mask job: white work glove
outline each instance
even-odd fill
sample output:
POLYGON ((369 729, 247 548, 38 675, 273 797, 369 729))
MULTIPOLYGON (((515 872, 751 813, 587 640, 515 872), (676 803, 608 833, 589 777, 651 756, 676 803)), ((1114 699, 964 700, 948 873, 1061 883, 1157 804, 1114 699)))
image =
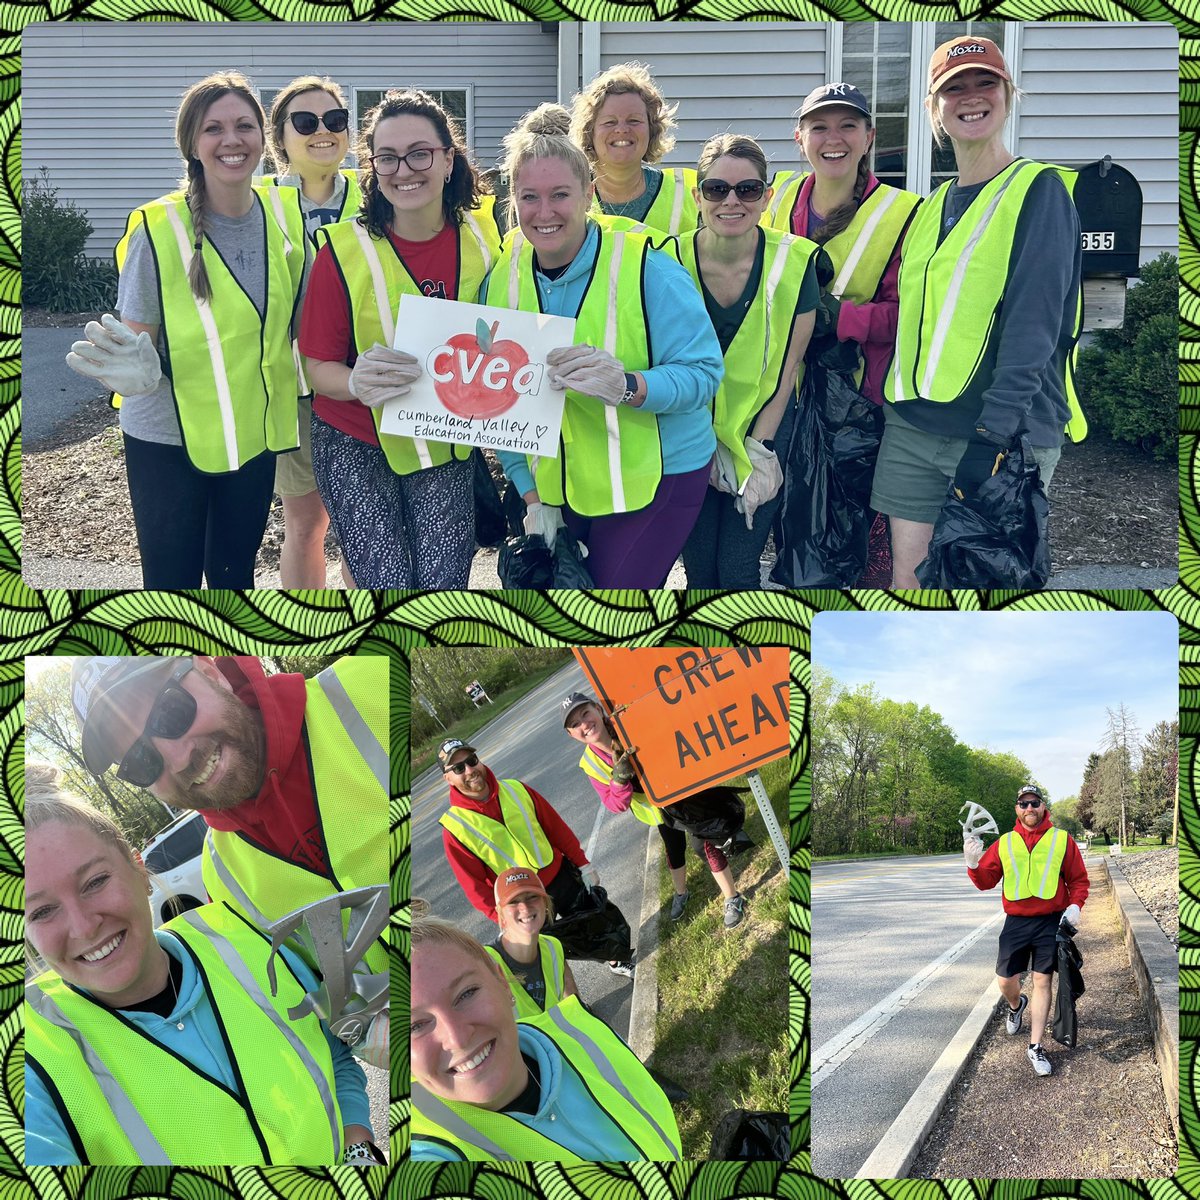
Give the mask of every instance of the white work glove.
POLYGON ((752 470, 740 494, 735 500, 735 510, 744 514, 748 531, 753 528, 753 516, 758 507, 774 498, 783 483, 783 472, 777 456, 773 450, 769 450, 754 438, 748 436, 745 440, 745 446, 751 462, 752 470))
POLYGON ((85 341, 75 341, 66 357, 66 364, 79 374, 98 380, 112 391, 122 395, 138 395, 151 392, 156 388, 162 376, 160 360, 149 334, 144 331, 137 334, 111 314, 105 313, 99 322, 91 321, 84 328, 85 341))
POLYGON ((973 835, 969 835, 964 838, 963 850, 966 866, 971 869, 977 868, 984 852, 984 847, 981 839, 973 835))
POLYGON ((526 534, 541 534, 549 550, 553 551, 555 545, 557 530, 565 527, 560 507, 536 503, 528 504, 523 521, 523 528, 526 534))
POLYGON ((590 890, 600 885, 600 877, 598 872, 594 866, 590 865, 583 870, 583 878, 590 890))
POLYGON ((546 359, 552 386, 566 388, 586 396, 591 396, 610 406, 618 405, 626 391, 625 366, 607 351, 586 345, 579 345, 550 351, 546 359))
POLYGON ((389 1014, 386 1008, 374 1017, 363 1040, 352 1048, 353 1055, 372 1066, 385 1070, 389 1070, 389 1014))
POLYGON ((414 356, 376 343, 358 357, 351 371, 348 388, 352 396, 368 407, 377 408, 389 400, 397 398, 409 392, 412 384, 423 373, 420 364, 414 356))
POLYGON ((1069 924, 1077 929, 1079 927, 1081 916, 1081 911, 1079 906, 1075 904, 1070 904, 1062 915, 1061 921, 1069 924))
POLYGON ((730 449, 718 440, 710 471, 709 484, 718 491, 736 496, 738 492, 736 466, 730 449))

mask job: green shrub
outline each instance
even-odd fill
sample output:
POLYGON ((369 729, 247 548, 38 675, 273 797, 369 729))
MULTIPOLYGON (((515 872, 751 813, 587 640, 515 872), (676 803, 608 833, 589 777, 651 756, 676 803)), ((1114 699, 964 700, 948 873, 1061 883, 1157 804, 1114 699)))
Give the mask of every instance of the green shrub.
POLYGON ((38 177, 24 180, 22 215, 22 304, 64 312, 76 312, 115 308, 117 277, 115 266, 109 261, 87 257, 83 249, 94 228, 85 214, 73 202, 58 200, 58 189, 51 186, 47 169, 42 166, 38 177))
POLYGON ((1161 461, 1177 457, 1178 417, 1178 324, 1179 278, 1177 258, 1165 252, 1142 267, 1140 282, 1128 291, 1123 327, 1096 332, 1092 344, 1080 353, 1078 366, 1080 399, 1089 420, 1108 431, 1115 439, 1140 446, 1161 461))

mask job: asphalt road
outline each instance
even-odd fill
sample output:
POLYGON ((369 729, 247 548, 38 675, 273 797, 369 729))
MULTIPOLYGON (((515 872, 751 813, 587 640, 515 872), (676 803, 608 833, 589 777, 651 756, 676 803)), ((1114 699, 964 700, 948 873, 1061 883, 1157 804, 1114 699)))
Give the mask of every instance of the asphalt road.
MULTIPOLYGON (((480 757, 499 778, 517 778, 543 795, 571 827, 600 876, 602 884, 629 921, 637 947, 645 871, 647 840, 653 831, 628 814, 609 813, 600 803, 589 781, 577 766, 582 748, 563 731, 558 703, 572 691, 589 691, 581 669, 573 662, 483 727, 471 740, 480 757)), ((486 943, 495 937, 495 926, 469 904, 446 861, 438 819, 448 806, 448 785, 436 765, 412 782, 412 895, 429 901, 434 914, 452 921, 486 943)), ((612 974, 604 964, 573 960, 571 965, 582 999, 617 1033, 628 1041, 632 980, 612 974)), ((416 652, 438 656, 440 673, 455 674, 456 652, 450 648, 416 652)))
POLYGON ((995 975, 995 960, 1002 915, 999 889, 981 893, 968 881, 961 854, 812 865, 812 1168, 815 1175, 828 1178, 852 1178, 923 1079, 995 975))

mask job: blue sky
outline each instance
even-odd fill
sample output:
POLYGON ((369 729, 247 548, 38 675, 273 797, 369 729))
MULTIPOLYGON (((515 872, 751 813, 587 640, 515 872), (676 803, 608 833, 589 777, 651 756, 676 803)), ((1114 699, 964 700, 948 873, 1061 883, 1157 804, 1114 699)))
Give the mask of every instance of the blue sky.
POLYGON ((925 705, 940 714, 962 743, 1018 755, 1055 800, 1077 793, 1089 752, 1098 749, 1106 729, 1106 709, 1124 702, 1144 736, 1159 720, 1176 720, 1178 704, 1178 627, 1174 616, 1164 613, 1002 612, 924 613, 824 612, 815 616, 812 633, 813 661, 850 687, 872 682, 879 696, 925 705))

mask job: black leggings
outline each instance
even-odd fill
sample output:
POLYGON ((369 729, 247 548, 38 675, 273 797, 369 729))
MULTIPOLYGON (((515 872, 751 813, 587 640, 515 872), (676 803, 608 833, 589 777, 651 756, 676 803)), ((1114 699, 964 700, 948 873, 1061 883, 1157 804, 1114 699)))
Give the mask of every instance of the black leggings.
POLYGON ((714 874, 728 867, 728 859, 719 847, 679 828, 664 823, 657 826, 664 845, 664 849, 669 867, 674 870, 685 865, 686 846, 690 842, 695 853, 704 860, 714 874))
POLYGON ((254 564, 266 527, 273 491, 276 454, 266 450, 233 474, 206 475, 193 468, 183 447, 145 441, 125 434, 124 439, 126 469, 142 567, 144 589, 199 589, 204 578, 209 588, 248 589, 254 586, 254 564))

